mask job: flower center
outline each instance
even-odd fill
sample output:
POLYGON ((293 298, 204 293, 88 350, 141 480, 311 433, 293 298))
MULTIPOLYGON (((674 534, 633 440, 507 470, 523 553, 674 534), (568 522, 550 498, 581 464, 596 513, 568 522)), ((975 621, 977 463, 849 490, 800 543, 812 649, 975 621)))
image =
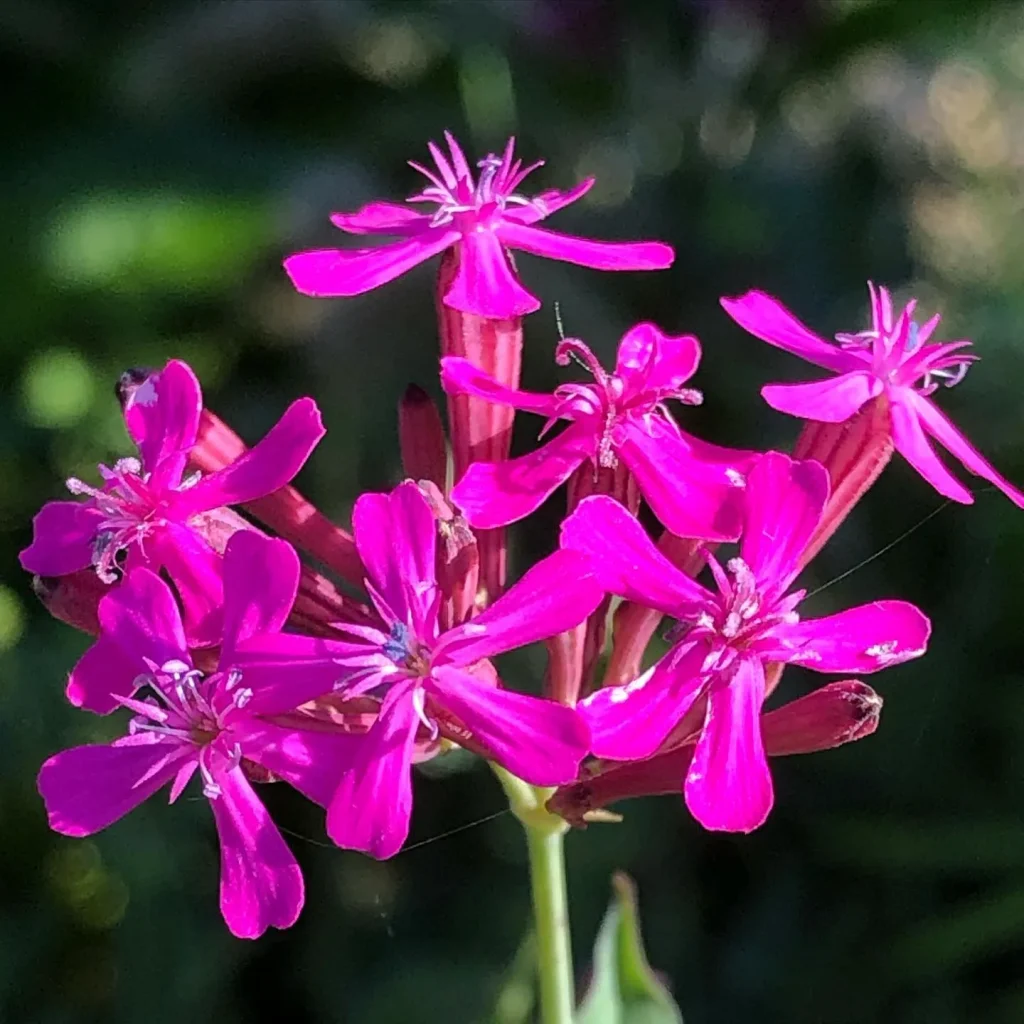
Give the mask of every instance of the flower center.
POLYGON ((240 746, 236 743, 229 745, 218 743, 229 729, 229 719, 232 712, 245 706, 253 696, 251 688, 240 686, 243 673, 233 668, 224 678, 224 688, 232 697, 219 711, 213 704, 213 694, 221 679, 221 672, 207 676, 182 661, 173 659, 160 665, 153 664, 152 670, 136 679, 137 686, 146 686, 152 694, 152 699, 121 698, 121 703, 137 712, 129 726, 129 733, 153 732, 165 738, 191 744, 198 749, 198 763, 203 783, 203 793, 209 798, 217 798, 221 791, 215 776, 237 766, 242 758, 240 746))
POLYGON ((430 650, 420 642, 408 625, 400 621, 394 621, 391 627, 390 634, 383 646, 383 653, 397 666, 405 669, 415 676, 426 676, 430 672, 430 650))

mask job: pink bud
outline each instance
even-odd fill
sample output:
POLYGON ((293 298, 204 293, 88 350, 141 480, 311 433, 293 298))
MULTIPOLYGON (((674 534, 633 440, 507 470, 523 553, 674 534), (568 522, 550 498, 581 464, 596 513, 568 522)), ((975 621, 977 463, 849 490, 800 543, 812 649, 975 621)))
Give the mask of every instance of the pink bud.
POLYGON ((416 480, 429 480, 441 492, 446 492, 447 460, 446 441, 441 417, 436 405, 427 392, 416 384, 410 384, 400 400, 398 410, 400 448, 403 467, 406 477, 416 480))
POLYGON ((99 601, 111 588, 98 577, 94 568, 90 567, 61 577, 51 577, 33 576, 32 589, 46 609, 56 618, 92 636, 99 636, 98 607, 99 601))
POLYGON ((451 628, 468 620, 477 610, 477 599, 479 583, 479 556, 476 538, 462 515, 454 511, 437 486, 431 480, 420 480, 418 485, 436 519, 440 543, 436 546, 436 579, 446 602, 440 612, 440 620, 444 628, 451 628))
MULTIPOLYGON (((331 522, 293 487, 288 484, 269 495, 243 506, 256 518, 270 527, 279 535, 314 556, 353 585, 360 586, 365 574, 351 535, 331 522)), ((190 465, 204 473, 213 472, 233 463, 249 450, 241 438, 216 415, 204 407, 196 444, 190 455, 190 465)))

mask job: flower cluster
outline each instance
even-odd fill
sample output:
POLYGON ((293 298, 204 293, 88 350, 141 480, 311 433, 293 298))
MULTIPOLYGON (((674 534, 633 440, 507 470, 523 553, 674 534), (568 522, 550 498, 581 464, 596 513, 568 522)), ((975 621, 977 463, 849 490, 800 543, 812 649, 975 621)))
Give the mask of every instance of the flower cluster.
POLYGON ((426 392, 410 390, 399 405, 405 479, 389 493, 365 493, 355 502, 350 529, 330 522, 290 485, 325 433, 315 401, 300 398, 251 450, 206 407, 192 369, 173 358, 160 370, 126 372, 117 388, 135 453, 99 470, 96 483, 67 480, 73 499, 45 504, 21 560, 50 611, 96 638, 68 677, 67 699, 89 713, 129 715, 122 739, 58 752, 43 765, 37 782, 54 830, 83 837, 108 826, 167 785, 172 803, 195 776, 212 811, 221 846, 221 911, 232 933, 249 938, 294 923, 305 899, 299 866, 257 795, 261 786, 280 779, 325 809, 327 833, 336 844, 384 859, 403 847, 413 810, 413 764, 464 747, 547 794, 549 811, 581 825, 621 798, 681 789, 691 814, 706 828, 747 832, 763 823, 774 801, 767 756, 823 750, 874 732, 882 700, 865 683, 844 678, 766 713, 763 706, 789 663, 844 677, 872 673, 924 654, 930 622, 914 605, 889 598, 822 617, 807 617, 796 579, 898 450, 940 494, 965 503, 973 499, 932 450, 929 436, 1021 506, 1024 496, 997 473, 932 402, 935 389, 960 382, 973 359, 966 341, 934 342, 938 316, 918 325, 912 302, 896 317, 888 291, 871 286, 871 328, 825 341, 761 291, 722 301, 729 315, 752 334, 838 374, 826 380, 764 388, 770 406, 806 421, 791 454, 722 448, 684 431, 676 409, 703 401, 691 384, 702 354, 698 340, 641 322, 622 337, 614 369, 606 369, 583 340, 563 338, 553 354, 560 367, 576 363, 588 376, 541 395, 519 388, 523 316, 540 305, 518 280, 511 248, 604 270, 664 270, 674 257, 666 244, 590 241, 542 229, 537 223, 585 194, 592 182, 528 197, 520 188, 539 163, 523 168, 509 145, 472 168, 453 137, 447 155, 431 143, 434 171, 414 163, 430 184, 403 205, 381 202, 331 218, 346 233, 398 236, 376 247, 298 253, 284 263, 297 289, 311 295, 357 295, 443 252, 439 274, 440 382, 448 397, 448 433, 426 392), (564 484, 568 504, 556 550, 507 584, 506 527, 535 511, 564 484), (512 690, 494 662, 498 654, 545 640, 550 658, 542 696, 512 690), (511 459, 508 440, 515 411, 541 416, 540 445, 511 459), (667 653, 646 665, 643 653, 665 615, 672 618, 667 653), (653 535, 637 518, 643 502, 660 526, 653 535))

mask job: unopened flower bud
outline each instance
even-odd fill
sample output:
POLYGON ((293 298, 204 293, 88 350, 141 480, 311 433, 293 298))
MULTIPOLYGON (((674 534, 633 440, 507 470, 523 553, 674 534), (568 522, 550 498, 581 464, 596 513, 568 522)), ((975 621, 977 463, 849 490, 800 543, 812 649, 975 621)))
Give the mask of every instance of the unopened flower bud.
POLYGON ((417 483, 437 522, 439 544, 436 549, 436 578, 446 601, 440 612, 440 619, 446 629, 470 619, 477 609, 476 602, 479 585, 479 552, 476 538, 461 514, 456 512, 445 499, 441 491, 433 481, 425 479, 417 483))
POLYGON ((88 634, 95 636, 99 635, 98 607, 100 599, 111 589, 98 576, 95 570, 91 567, 60 577, 50 577, 34 576, 32 582, 33 591, 50 614, 56 618, 88 634))
POLYGON ((434 401, 424 389, 414 384, 409 384, 399 403, 399 438, 402 463, 406 477, 417 480, 428 480, 442 493, 446 491, 447 462, 446 438, 440 414, 434 401))

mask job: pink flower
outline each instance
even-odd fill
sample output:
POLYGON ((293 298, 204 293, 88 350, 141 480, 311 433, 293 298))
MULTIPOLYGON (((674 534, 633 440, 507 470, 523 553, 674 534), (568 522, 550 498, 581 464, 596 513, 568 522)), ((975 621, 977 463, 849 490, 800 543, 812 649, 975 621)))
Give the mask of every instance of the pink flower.
POLYGON ((700 699, 705 706, 695 708, 700 735, 685 782, 685 798, 690 811, 706 828, 748 832, 761 824, 771 809, 773 794, 759 722, 766 690, 765 663, 795 663, 821 672, 868 673, 923 655, 931 626, 917 608, 902 601, 878 601, 819 619, 801 620, 797 610, 805 591, 786 592, 797 573, 803 547, 814 532, 828 496, 828 477, 819 463, 794 461, 774 451, 764 456, 750 474, 746 492, 746 514, 739 555, 723 567, 708 553, 717 593, 704 588, 661 555, 641 527, 620 505, 603 497, 586 498, 562 526, 562 547, 591 555, 597 580, 610 592, 670 614, 681 622, 674 647, 655 666, 636 681, 599 690, 578 707, 592 731, 592 751, 597 757, 627 761, 647 758, 654 754, 700 699))
POLYGON ((220 556, 204 539, 200 528, 203 514, 222 506, 245 503, 279 489, 294 477, 324 433, 317 405, 309 397, 294 402, 262 441, 228 467, 208 475, 183 477, 196 437, 202 409, 202 395, 193 371, 184 363, 172 359, 161 372, 149 376, 131 395, 123 408, 127 430, 138 447, 139 457, 121 459, 111 468, 101 465, 102 487, 93 487, 73 477, 67 481, 68 490, 86 500, 48 502, 34 518, 34 542, 19 555, 25 570, 47 577, 60 577, 92 565, 104 583, 115 582, 121 553, 126 554, 125 569, 146 565, 155 572, 166 570, 183 600, 186 631, 194 642, 211 642, 219 632, 218 614, 221 601, 220 556))
POLYGON ((365 494, 355 503, 353 522, 357 546, 368 573, 367 589, 388 631, 365 627, 344 627, 356 639, 348 645, 333 644, 345 673, 340 691, 350 697, 368 693, 381 698, 379 718, 367 734, 358 741, 327 814, 328 833, 336 843, 386 859, 398 851, 407 836, 412 802, 410 767, 415 737, 421 726, 482 751, 528 783, 553 786, 573 779, 588 748, 588 730, 574 709, 491 685, 473 672, 478 661, 532 643, 580 623, 604 597, 584 556, 568 551, 558 552, 534 566, 515 586, 470 622, 442 632, 437 621, 442 598, 435 576, 436 523, 428 504, 413 482, 404 482, 390 494, 365 494))
POLYGON ((665 526, 676 535, 716 540, 735 539, 740 531, 739 496, 751 453, 730 450, 706 443, 679 429, 664 405, 673 398, 687 404, 699 404, 702 394, 684 386, 697 368, 702 350, 693 336, 667 336, 651 323, 642 323, 629 330, 621 340, 614 374, 607 373, 583 341, 565 339, 556 347, 556 361, 563 366, 575 359, 593 374, 594 384, 564 384, 551 395, 508 389, 463 358, 442 358, 442 384, 449 394, 468 393, 548 418, 542 436, 561 418, 572 424, 550 442, 525 456, 502 462, 472 464, 452 492, 452 498, 475 528, 489 528, 514 522, 531 513, 582 464, 589 461, 595 469, 615 467, 621 458, 636 479, 640 492, 665 526))
POLYGON ((81 746, 56 754, 43 765, 37 782, 54 831, 79 838, 106 828, 170 782, 172 803, 197 771, 213 812, 221 844, 221 909, 227 925, 236 936, 256 938, 270 926, 285 928, 294 923, 304 902, 301 871, 248 780, 268 773, 286 780, 311 799, 325 805, 337 775, 335 745, 351 738, 276 724, 273 718, 330 689, 338 672, 323 641, 279 633, 296 595, 299 573, 298 557, 287 543, 242 530, 230 539, 224 559, 224 641, 217 670, 207 676, 193 666, 171 588, 150 570, 140 566, 101 601, 102 637, 77 666, 77 683, 90 698, 87 705, 113 700, 135 712, 128 735, 112 744, 81 746), (128 695, 145 685, 152 695, 143 701, 128 695))
POLYGON ((647 270, 668 268, 675 258, 671 246, 656 242, 610 243, 568 236, 535 226, 537 222, 583 196, 594 183, 589 178, 568 192, 549 190, 529 198, 518 193, 520 184, 543 160, 524 168, 513 157, 514 139, 510 139, 502 156, 491 154, 478 163, 479 174, 476 178, 456 140, 446 131, 450 159, 433 143, 428 144, 437 171, 410 161, 412 167, 428 178, 429 185, 406 202, 437 207, 426 214, 406 205, 374 201, 353 214, 333 214, 331 220, 338 227, 351 234, 397 235, 403 240, 370 248, 350 250, 313 250, 286 258, 284 266, 298 291, 315 296, 353 296, 384 284, 452 246, 459 245, 459 270, 443 301, 457 310, 491 319, 514 318, 538 309, 540 302, 521 286, 510 264, 506 249, 515 249, 602 270, 647 270))
POLYGON ((967 505, 973 502, 972 494, 953 476, 934 452, 929 436, 941 444, 970 471, 997 486, 1019 507, 1024 507, 1024 494, 1003 478, 929 398, 939 386, 952 387, 962 380, 975 356, 964 351, 972 343, 966 340, 938 343, 929 341, 940 320, 938 313, 920 325, 912 318, 917 301, 912 299, 895 319, 889 291, 871 284, 872 328, 856 334, 836 334, 837 347, 812 332, 776 300, 763 292, 752 291, 739 298, 720 300, 731 317, 753 335, 836 373, 840 376, 797 385, 768 385, 761 394, 774 409, 806 419, 834 423, 846 421, 869 400, 884 395, 889 405, 893 445, 942 496, 967 505))

